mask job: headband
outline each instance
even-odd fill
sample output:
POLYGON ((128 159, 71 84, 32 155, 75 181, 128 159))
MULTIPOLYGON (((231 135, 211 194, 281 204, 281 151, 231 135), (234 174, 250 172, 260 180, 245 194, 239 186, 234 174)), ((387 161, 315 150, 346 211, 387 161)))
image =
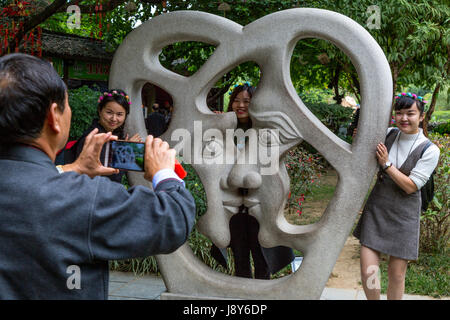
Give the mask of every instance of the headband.
POLYGON ((425 104, 429 102, 427 101, 425 101, 423 97, 419 96, 416 95, 409 92, 405 93, 401 93, 394 97, 394 99, 397 99, 403 97, 409 97, 415 100, 418 100, 424 103, 425 104))
POLYGON ((126 95, 123 93, 119 93, 115 90, 114 89, 111 93, 109 92, 105 92, 99 97, 98 102, 99 104, 106 96, 108 97, 119 96, 119 95, 124 97, 127 101, 130 106, 131 104, 131 102, 128 95, 126 95))
POLYGON ((239 86, 244 86, 246 85, 247 87, 251 87, 251 83, 247 81, 243 83, 241 82, 239 83, 234 85, 232 89, 229 90, 228 94, 231 95, 234 90, 235 89, 239 86))

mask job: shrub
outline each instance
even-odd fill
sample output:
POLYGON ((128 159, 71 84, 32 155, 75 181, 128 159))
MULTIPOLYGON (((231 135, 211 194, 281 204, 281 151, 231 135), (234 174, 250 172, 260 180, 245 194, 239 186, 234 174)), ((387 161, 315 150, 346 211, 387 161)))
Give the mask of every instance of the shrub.
POLYGON ((302 213, 302 205, 306 196, 311 190, 315 183, 319 180, 324 169, 323 160, 320 155, 310 153, 302 144, 293 149, 288 152, 285 161, 286 168, 288 172, 290 180, 290 191, 286 206, 288 211, 295 210, 300 216, 302 213))
POLYGON ((450 154, 449 150, 450 144, 450 140, 448 135, 431 134, 430 138, 440 149, 440 159, 434 175, 435 195, 427 210, 421 214, 420 243, 421 251, 430 253, 445 252, 448 246, 450 236, 449 229, 449 205, 450 181, 449 177, 450 171, 450 154))
POLYGON ((450 111, 448 110, 437 110, 435 111, 434 111, 431 117, 431 121, 436 122, 441 122, 450 121, 450 111))
MULTIPOLYGON (((450 257, 446 254, 432 254, 420 253, 418 260, 409 262, 405 279, 405 293, 408 294, 423 295, 432 296, 437 298, 450 296, 450 286, 448 285, 450 280, 450 275, 448 271, 448 266, 450 262, 450 257)), ((381 293, 386 295, 388 284, 388 258, 382 255, 380 266, 381 278, 381 293)))
POLYGON ((428 131, 430 131, 434 133, 442 135, 446 134, 450 134, 450 120, 446 120, 448 121, 434 122, 430 123, 427 128, 428 128, 428 131))
POLYGON ((73 90, 69 90, 69 104, 71 108, 72 112, 71 128, 69 135, 69 140, 75 140, 79 138, 83 133, 90 125, 93 119, 93 118, 97 116, 97 101, 100 94, 99 91, 93 90, 86 86, 81 87, 73 90))
POLYGON ((326 91, 312 92, 300 94, 300 97, 305 104, 318 119, 333 132, 341 138, 349 142, 351 141, 347 134, 347 129, 350 125, 353 119, 354 110, 348 107, 344 107, 338 104, 328 104, 325 99, 330 96, 329 90, 324 90, 326 91))
POLYGON ((347 128, 350 124, 352 122, 353 110, 352 108, 344 107, 340 105, 334 104, 319 103, 315 104, 307 104, 312 113, 325 125, 333 132, 342 138, 346 139, 346 134, 347 128))

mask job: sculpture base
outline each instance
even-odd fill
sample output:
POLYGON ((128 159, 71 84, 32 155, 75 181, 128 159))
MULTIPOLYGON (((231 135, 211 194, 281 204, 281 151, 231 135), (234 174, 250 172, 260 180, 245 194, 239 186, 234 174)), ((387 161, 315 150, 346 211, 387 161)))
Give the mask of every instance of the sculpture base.
POLYGON ((199 296, 184 294, 166 292, 162 292, 160 298, 162 300, 241 300, 238 298, 228 298, 224 297, 206 296, 199 296))

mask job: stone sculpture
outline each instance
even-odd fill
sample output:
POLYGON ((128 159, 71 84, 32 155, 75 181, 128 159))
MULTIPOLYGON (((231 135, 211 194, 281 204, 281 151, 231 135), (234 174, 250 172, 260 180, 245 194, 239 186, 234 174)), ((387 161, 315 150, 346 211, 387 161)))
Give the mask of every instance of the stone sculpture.
MULTIPOLYGON (((162 296, 167 299, 183 298, 306 299, 319 299, 340 252, 350 232, 376 169, 375 148, 378 141, 383 141, 388 124, 392 99, 392 79, 388 63, 381 48, 364 28, 346 16, 330 11, 306 8, 286 10, 268 15, 246 26, 242 26, 227 19, 203 12, 181 11, 161 15, 143 24, 128 35, 115 54, 110 75, 110 88, 122 88, 129 93, 133 104, 127 122, 128 132, 137 132, 145 138, 146 134, 141 108, 140 93, 143 85, 149 81, 173 95, 174 112, 170 126, 163 138, 182 152, 184 157, 193 159, 193 165, 203 184, 207 194, 208 210, 197 224, 198 229, 219 247, 226 247, 230 239, 228 224, 238 205, 245 204, 260 223, 259 242, 266 247, 281 245, 297 249, 304 253, 302 265, 295 273, 276 280, 259 280, 234 277, 214 271, 195 257, 187 243, 174 253, 157 257, 168 292, 162 296), (352 145, 341 140, 322 124, 304 105, 292 85, 289 72, 291 55, 297 42, 304 38, 318 38, 330 41, 338 47, 350 58, 358 73, 361 86, 362 100, 358 132, 352 145), (247 60, 259 64, 262 76, 249 108, 253 126, 257 131, 258 148, 264 152, 276 152, 277 170, 263 175, 263 164, 242 161, 232 148, 225 148, 227 131, 236 127, 237 122, 234 113, 214 114, 206 106, 206 94, 224 74, 247 60), (304 140, 317 149, 338 172, 339 179, 335 193, 318 223, 302 226, 291 225, 284 219, 283 210, 289 190, 289 179, 283 163, 283 154, 304 140), (174 73, 161 66, 158 57, 164 46, 181 41, 199 41, 216 46, 214 53, 194 75, 186 77, 174 73), (234 160, 215 163, 201 160, 206 148, 234 160), (278 136, 277 148, 270 150, 261 142, 274 133, 278 136), (248 195, 243 196, 238 193, 239 188, 249 188, 248 195), (180 131, 190 133, 189 137, 180 138, 180 131), (198 133, 201 132, 202 141, 198 143, 198 133)), ((132 184, 148 184, 140 174, 129 174, 132 184)), ((244 149, 251 153, 252 144, 247 144, 244 149)))

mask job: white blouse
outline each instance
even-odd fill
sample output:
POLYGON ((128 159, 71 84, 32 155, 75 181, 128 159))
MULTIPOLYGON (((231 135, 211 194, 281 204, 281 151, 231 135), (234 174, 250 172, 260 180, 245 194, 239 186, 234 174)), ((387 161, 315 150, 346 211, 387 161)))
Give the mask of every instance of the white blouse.
MULTIPOLYGON (((420 127, 418 134, 407 134, 400 132, 397 136, 389 152, 389 160, 396 168, 400 168, 410 153, 414 151, 414 149, 427 139, 423 133, 423 131, 420 127)), ((419 191, 428 180, 437 165, 439 160, 440 150, 436 145, 433 144, 429 146, 410 173, 409 177, 416 185, 419 191)), ((394 128, 388 128, 388 132, 393 129, 394 128)))

